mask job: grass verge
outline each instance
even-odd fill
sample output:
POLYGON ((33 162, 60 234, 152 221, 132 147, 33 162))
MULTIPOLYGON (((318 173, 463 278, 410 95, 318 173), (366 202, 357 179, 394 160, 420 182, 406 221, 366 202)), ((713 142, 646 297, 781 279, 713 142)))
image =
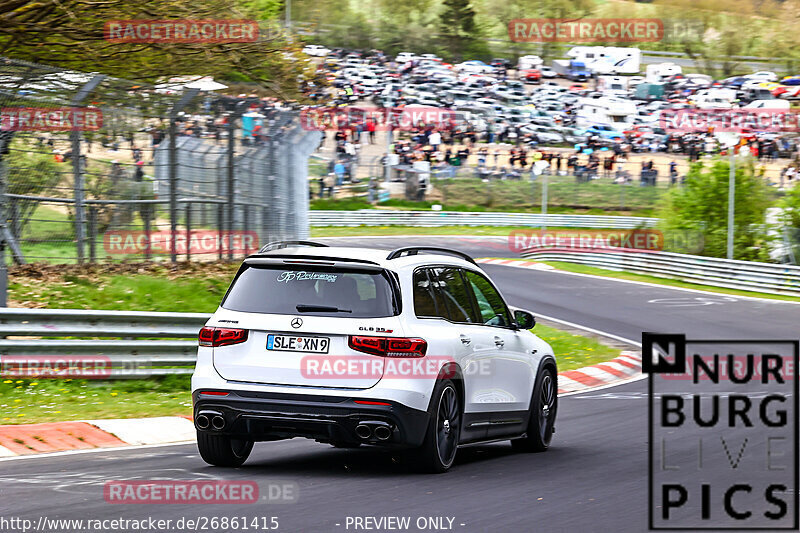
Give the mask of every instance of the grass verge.
MULTIPOLYGON (((503 205, 487 205, 483 203, 476 203, 474 198, 485 198, 486 192, 472 191, 468 194, 463 194, 452 201, 415 201, 395 198, 373 205, 363 198, 359 197, 346 197, 331 199, 313 199, 310 204, 311 210, 356 210, 367 209, 390 210, 415 210, 430 211, 432 205, 442 205, 443 211, 466 212, 510 212, 541 213, 541 203, 527 203, 518 199, 512 199, 503 205)), ((597 207, 589 205, 559 205, 548 200, 548 212, 554 214, 585 214, 615 216, 642 216, 647 217, 654 216, 656 200, 651 204, 643 205, 636 207, 597 207)))
POLYGON ((603 269, 591 266, 562 262, 543 262, 559 270, 578 273, 589 274, 620 279, 653 283, 668 286, 694 289, 734 296, 745 296, 779 300, 800 302, 800 297, 764 293, 725 288, 685 282, 677 280, 603 269))
POLYGON ((19 380, 5 379, 0 382, 0 425, 82 420, 91 419, 150 417, 176 415, 192 415, 189 376, 166 376, 158 379, 105 381, 85 380, 19 380))
MULTIPOLYGON (((70 265, 29 265, 13 268, 9 296, 12 306, 33 307, 72 308, 182 312, 214 312, 238 266, 224 263, 184 264, 173 265, 146 265, 124 264, 84 266, 70 265)), ((189 376, 167 376, 144 380, 41 380, 0 378, 0 425, 110 418, 127 418, 191 414, 189 376)), ((614 358, 620 351, 590 338, 541 324, 536 325, 534 332, 553 346, 561 370, 573 369, 614 358)))
POLYGON ((477 235, 498 236, 508 236, 512 231, 519 230, 531 231, 531 227, 527 226, 523 227, 470 226, 449 226, 429 227, 407 226, 358 226, 352 227, 334 226, 326 227, 312 227, 310 231, 312 237, 373 236, 410 235, 456 235, 473 236, 477 235))
MULTIPOLYGON (((192 412, 189 376, 178 375, 142 380, 123 380, 111 381, 89 380, 53 380, 49 379, 33 380, 3 379, 0 383, 0 425, 115 418, 128 418, 166 416, 190 416, 192 412)), ((571 370, 609 360, 619 356, 620 350, 601 343, 594 339, 537 323, 533 331, 552 346, 558 362, 559 371, 571 370)))

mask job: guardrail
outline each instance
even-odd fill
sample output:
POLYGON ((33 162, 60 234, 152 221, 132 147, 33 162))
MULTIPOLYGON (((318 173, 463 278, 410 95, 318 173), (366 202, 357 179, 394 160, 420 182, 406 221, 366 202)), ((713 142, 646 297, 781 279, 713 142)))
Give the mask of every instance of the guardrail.
POLYGON ((645 251, 623 252, 556 250, 537 249, 521 252, 522 257, 542 261, 559 261, 577 263, 612 270, 629 272, 679 280, 687 282, 725 288, 785 295, 800 296, 800 267, 796 266, 732 260, 664 252, 649 252, 645 251))
POLYGON ((0 377, 25 377, 26 372, 33 378, 37 363, 46 361, 51 376, 57 376, 55 365, 66 365, 77 360, 85 360, 103 364, 103 369, 93 376, 118 379, 173 374, 191 374, 196 360, 197 334, 211 315, 199 313, 170 313, 84 310, 0 308, 0 377), (34 337, 51 337, 39 340, 23 337, 34 337))
POLYGON ((351 211, 321 210, 310 210, 310 226, 386 226, 395 225, 432 227, 458 225, 469 226, 486 226, 549 227, 615 229, 629 229, 653 227, 658 223, 658 218, 588 215, 546 214, 495 212, 416 211, 405 211, 366 209, 351 211))

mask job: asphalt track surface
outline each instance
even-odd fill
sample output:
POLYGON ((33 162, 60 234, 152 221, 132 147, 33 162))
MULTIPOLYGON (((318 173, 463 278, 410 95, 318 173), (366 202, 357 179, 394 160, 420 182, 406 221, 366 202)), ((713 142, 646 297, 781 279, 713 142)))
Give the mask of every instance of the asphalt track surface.
MULTIPOLYGON (((368 531, 347 526, 348 517, 411 516, 410 531, 433 530, 416 528, 417 518, 452 517, 452 530, 468 532, 647 532, 648 441, 646 379, 598 391, 561 398, 552 449, 542 454, 514 454, 507 442, 462 448, 453 469, 442 476, 411 473, 401 459, 370 449, 343 450, 301 439, 257 444, 244 468, 223 470, 206 466, 193 445, 166 446, 0 461, 0 517, 100 519, 172 519, 206 517, 278 517, 278 531, 368 531), (210 479, 256 481, 264 492, 268 483, 293 483, 298 487, 297 502, 242 505, 122 505, 105 503, 102 486, 111 479, 210 479)), ((638 341, 643 331, 686 333, 689 338, 760 339, 797 339, 800 322, 800 305, 704 294, 569 274, 484 265, 512 305, 638 341)), ((471 242, 457 238, 419 238, 414 242, 459 248, 475 256, 509 256, 501 238, 471 242)), ((408 245, 409 239, 365 239, 359 242, 384 249, 408 245)), ((715 473, 705 473, 713 482, 715 473)))

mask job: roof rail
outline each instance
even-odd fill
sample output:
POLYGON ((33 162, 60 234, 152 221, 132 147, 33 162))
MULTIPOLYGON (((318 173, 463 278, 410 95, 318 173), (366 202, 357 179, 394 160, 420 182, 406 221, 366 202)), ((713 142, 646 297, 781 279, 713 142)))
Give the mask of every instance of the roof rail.
POLYGON ((293 246, 325 247, 329 245, 312 241, 296 240, 289 240, 287 241, 275 241, 262 246, 258 253, 263 253, 277 249, 293 246))
POLYGON ((474 259, 465 253, 455 250, 441 247, 427 246, 409 246, 400 248, 393 251, 387 256, 387 260, 395 259, 404 255, 417 255, 420 251, 424 251, 440 253, 454 255, 478 266, 474 259))

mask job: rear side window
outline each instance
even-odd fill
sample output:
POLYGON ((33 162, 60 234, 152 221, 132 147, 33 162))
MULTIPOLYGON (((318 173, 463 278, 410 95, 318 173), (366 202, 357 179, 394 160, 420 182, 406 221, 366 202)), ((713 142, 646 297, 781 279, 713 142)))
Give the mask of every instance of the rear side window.
POLYGON ((438 300, 443 303, 447 313, 446 317, 453 322, 468 323, 478 323, 479 321, 474 309, 469 291, 462 277, 460 269, 454 268, 433 268, 429 273, 436 289, 438 300))
POLYGON ((352 270, 319 266, 299 266, 295 268, 255 265, 244 265, 237 275, 221 305, 225 309, 245 312, 318 316, 336 316, 358 318, 372 318, 393 316, 399 312, 396 303, 400 296, 395 294, 395 285, 385 271, 352 270))
POLYGON ((419 269, 414 273, 413 282, 413 291, 415 315, 419 317, 438 317, 447 318, 446 313, 440 314, 439 305, 437 304, 433 285, 428 276, 427 269, 419 269))

